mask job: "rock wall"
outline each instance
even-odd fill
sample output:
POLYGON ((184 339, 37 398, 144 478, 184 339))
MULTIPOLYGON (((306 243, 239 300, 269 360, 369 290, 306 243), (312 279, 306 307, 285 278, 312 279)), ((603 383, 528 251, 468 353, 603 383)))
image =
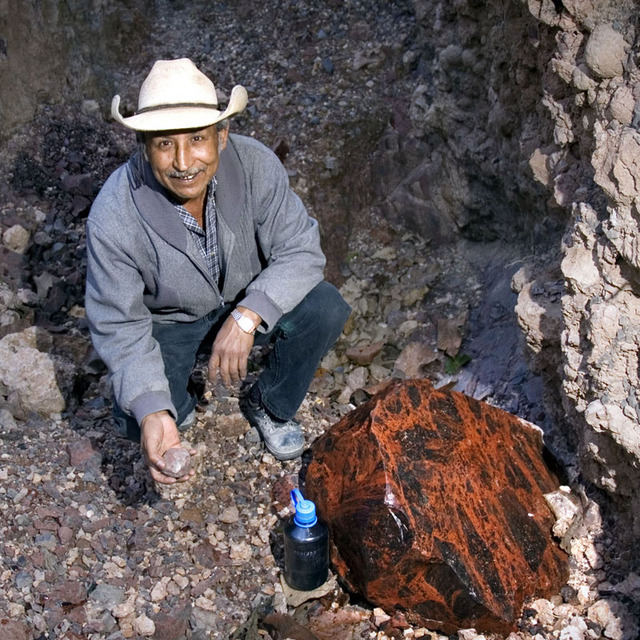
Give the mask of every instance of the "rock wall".
POLYGON ((31 121, 39 104, 78 100, 82 98, 104 99, 105 104, 113 89, 113 70, 133 56, 148 35, 149 16, 153 15, 155 4, 152 0, 126 0, 116 3, 105 0, 43 0, 36 2, 17 2, 13 0, 0 0, 0 138, 5 137, 18 126, 31 121))
POLYGON ((636 535, 640 532, 640 489, 636 480, 640 461, 640 407, 639 389, 640 282, 640 74, 637 67, 640 8, 631 0, 538 0, 499 2, 414 0, 422 35, 411 55, 420 78, 405 114, 398 108, 378 158, 376 175, 382 209, 390 220, 402 219, 427 236, 441 240, 501 238, 522 243, 526 263, 514 279, 514 289, 520 294, 516 312, 526 338, 532 365, 546 377, 548 408, 573 434, 586 479, 619 498, 619 505, 635 519, 636 535))
POLYGON ((519 1, 499 2, 414 0, 420 34, 412 49, 405 54, 405 60, 413 65, 417 77, 415 90, 405 103, 397 106, 391 127, 387 131, 376 169, 376 182, 385 214, 392 219, 400 219, 434 240, 450 240, 461 234, 470 239, 489 240, 541 224, 557 225, 558 210, 551 217, 545 202, 548 197, 543 186, 533 181, 528 163, 541 141, 552 142, 552 123, 542 100, 540 70, 544 68, 555 43, 552 30, 537 23, 519 1))
POLYGON ((639 8, 635 2, 567 2, 560 13, 550 4, 529 1, 529 11, 556 32, 556 45, 542 78, 543 99, 554 125, 553 145, 530 162, 536 178, 547 186, 555 203, 570 213, 570 220, 560 248, 560 261, 547 266, 546 274, 534 280, 547 313, 560 319, 555 335, 543 330, 559 364, 560 409, 576 435, 582 473, 592 482, 619 498, 618 502, 634 519, 636 536, 640 531, 637 507, 640 503, 637 473, 640 457, 640 423, 636 391, 639 382, 638 339, 639 318, 638 281, 640 263, 636 249, 638 236, 637 213, 640 175, 638 161, 640 110, 640 75, 636 66, 639 8), (563 285, 562 295, 558 295, 557 282, 563 285), (549 267, 557 271, 549 278, 549 267))

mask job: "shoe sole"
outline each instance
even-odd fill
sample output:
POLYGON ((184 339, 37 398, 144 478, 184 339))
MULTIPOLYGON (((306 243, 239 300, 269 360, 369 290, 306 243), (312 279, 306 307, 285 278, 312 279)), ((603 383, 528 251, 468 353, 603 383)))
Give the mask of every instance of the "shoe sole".
POLYGON ((263 440, 266 448, 277 460, 284 461, 294 459, 301 456, 305 449, 304 444, 299 450, 295 450, 294 452, 281 453, 275 450, 268 445, 266 441, 263 440))

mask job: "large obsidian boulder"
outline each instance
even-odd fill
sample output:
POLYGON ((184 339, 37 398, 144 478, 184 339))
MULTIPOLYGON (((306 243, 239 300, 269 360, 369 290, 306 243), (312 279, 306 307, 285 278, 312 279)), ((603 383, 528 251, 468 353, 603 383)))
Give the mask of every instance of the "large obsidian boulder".
POLYGON ((334 565, 345 584, 391 614, 401 610, 409 621, 450 634, 461 628, 475 627, 478 631, 504 633, 512 629, 527 598, 548 597, 560 590, 568 576, 567 558, 551 537, 554 519, 542 495, 557 490, 559 482, 545 461, 541 430, 513 415, 459 393, 436 390, 426 379, 394 382, 337 423, 311 446, 311 460, 305 471, 305 496, 313 500, 330 527, 334 565))

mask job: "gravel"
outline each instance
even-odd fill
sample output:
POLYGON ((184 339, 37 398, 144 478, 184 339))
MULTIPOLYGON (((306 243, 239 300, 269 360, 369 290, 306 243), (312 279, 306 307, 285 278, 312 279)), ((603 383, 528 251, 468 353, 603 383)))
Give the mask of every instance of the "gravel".
MULTIPOLYGON (((435 632, 410 627, 344 592, 333 579, 322 596, 302 604, 281 582, 283 520, 289 513, 288 492, 296 483, 301 461, 278 462, 267 452, 238 410, 238 392, 204 380, 204 360, 193 377, 202 385, 203 401, 182 445, 195 448, 196 477, 186 485, 155 486, 140 457, 139 446, 118 437, 111 420, 107 378, 99 360, 77 357, 78 379, 68 411, 56 417, 13 416, 0 407, 0 640, 43 639, 204 638, 279 638, 286 621, 310 626, 318 638, 440 638, 435 632), (266 632, 257 622, 275 612, 266 632)), ((409 2, 361 0, 322 3, 270 1, 219 3, 214 14, 208 4, 160 1, 153 41, 118 81, 125 105, 133 106, 140 82, 155 58, 187 56, 218 79, 217 85, 227 92, 238 82, 250 89, 249 112, 234 123, 235 130, 261 139, 285 156, 292 184, 314 213, 324 211, 333 178, 374 145, 390 114, 390 103, 412 92, 413 20, 409 2)), ((373 210, 365 211, 369 226, 350 232, 336 278, 354 311, 343 336, 326 358, 299 413, 309 443, 393 375, 404 376, 408 370, 469 393, 552 429, 540 407, 537 379, 527 371, 519 353, 518 333, 505 269, 516 248, 500 247, 498 262, 469 245, 434 247, 407 230, 390 228, 373 210), (450 340, 438 345, 435 328, 446 323, 450 340), (487 295, 506 283, 501 299, 487 295), (496 325, 502 327, 501 341, 493 339, 496 325), (364 354, 362 348, 378 343, 383 345, 364 354)), ((8 253, 2 275, 21 295, 40 324, 80 345, 88 342, 83 306, 84 220, 92 197, 109 173, 126 158, 132 147, 131 135, 105 123, 93 104, 43 108, 33 124, 9 141, 2 162, 10 181, 2 186, 1 229, 19 224, 31 235, 32 245, 20 258, 8 253)), ((556 499, 559 541, 570 555, 572 578, 559 595, 527 604, 512 640, 636 638, 640 579, 615 547, 615 525, 581 485, 575 461, 556 439, 569 472, 571 501, 556 499)), ((259 373, 264 351, 255 350, 250 379, 259 373)), ((7 242, 22 244, 25 234, 14 228, 7 242)), ((466 640, 483 637, 467 629, 458 635, 466 640)))

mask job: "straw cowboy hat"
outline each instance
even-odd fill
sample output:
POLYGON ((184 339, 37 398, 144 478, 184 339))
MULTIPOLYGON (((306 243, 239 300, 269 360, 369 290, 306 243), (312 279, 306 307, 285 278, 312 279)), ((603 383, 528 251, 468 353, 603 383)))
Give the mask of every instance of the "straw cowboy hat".
POLYGON ((141 86, 136 114, 124 118, 120 113, 120 96, 116 95, 112 100, 111 111, 112 117, 123 126, 139 131, 161 131, 203 128, 242 112, 246 106, 248 98, 246 89, 242 86, 238 85, 233 88, 227 108, 223 111, 219 111, 216 91, 213 82, 199 70, 191 60, 184 58, 175 60, 159 60, 155 62, 149 74, 141 86))

